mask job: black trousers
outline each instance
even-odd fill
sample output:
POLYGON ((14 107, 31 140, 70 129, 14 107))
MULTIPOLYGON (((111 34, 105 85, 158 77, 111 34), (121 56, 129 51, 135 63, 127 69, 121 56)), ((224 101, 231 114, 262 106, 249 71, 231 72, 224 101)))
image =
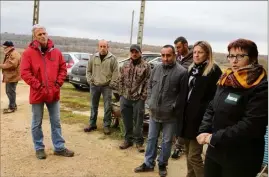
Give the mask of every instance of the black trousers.
POLYGON ((242 164, 241 165, 229 166, 225 167, 219 164, 213 160, 209 157, 206 157, 205 159, 204 172, 204 177, 256 177, 259 172, 259 168, 253 166, 257 166, 253 164, 246 165, 242 164))
POLYGON ((145 111, 145 101, 143 100, 135 100, 137 101, 129 100, 127 99, 122 96, 121 95, 120 101, 120 105, 121 113, 123 120, 125 131, 125 141, 130 142, 130 143, 134 142, 139 145, 141 145, 144 143, 143 132, 143 122, 145 111))
POLYGON ((9 82, 11 83, 6 83, 6 93, 9 100, 9 108, 11 109, 15 109, 17 107, 16 100, 16 91, 17 83, 19 82, 9 82))

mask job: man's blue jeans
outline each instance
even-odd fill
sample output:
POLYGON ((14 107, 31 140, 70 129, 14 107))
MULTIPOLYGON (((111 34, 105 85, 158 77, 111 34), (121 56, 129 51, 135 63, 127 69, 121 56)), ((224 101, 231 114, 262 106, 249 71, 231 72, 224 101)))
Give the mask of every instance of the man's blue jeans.
POLYGON ((89 122, 91 127, 96 127, 97 118, 98 114, 98 110, 101 93, 103 95, 104 107, 104 120, 103 118, 104 127, 109 127, 111 124, 111 115, 112 107, 111 103, 112 97, 112 89, 108 86, 98 86, 92 85, 90 86, 91 98, 91 114, 89 122))
POLYGON ((149 129, 147 145, 145 155, 145 164, 149 167, 153 168, 155 165, 155 160, 157 156, 158 136, 159 138, 160 131, 162 131, 162 142, 161 149, 158 160, 158 165, 161 166, 167 166, 169 157, 170 157, 172 145, 172 140, 174 135, 175 127, 175 122, 157 122, 150 118, 149 125, 149 129))
POLYGON ((60 104, 58 100, 57 102, 49 103, 32 104, 32 134, 34 145, 35 150, 38 150, 46 148, 45 147, 43 143, 42 121, 43 117, 44 109, 44 104, 46 104, 49 113, 51 128, 51 135, 54 148, 55 151, 60 151, 64 149, 64 145, 65 141, 62 136, 61 130, 60 117, 60 104))

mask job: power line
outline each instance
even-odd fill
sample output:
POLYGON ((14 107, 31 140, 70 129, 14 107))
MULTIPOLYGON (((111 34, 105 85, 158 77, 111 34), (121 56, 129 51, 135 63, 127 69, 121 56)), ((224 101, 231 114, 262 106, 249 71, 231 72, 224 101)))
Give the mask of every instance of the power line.
MULTIPOLYGON (((39 23, 39 9, 40 1, 38 0, 34 0, 34 4, 33 15, 33 23, 32 24, 33 26, 39 23)), ((32 39, 33 41, 33 37, 32 35, 32 39)))
POLYGON ((145 7, 145 0, 141 0, 140 16, 139 22, 139 26, 137 40, 137 44, 142 48, 143 32, 144 23, 145 7))

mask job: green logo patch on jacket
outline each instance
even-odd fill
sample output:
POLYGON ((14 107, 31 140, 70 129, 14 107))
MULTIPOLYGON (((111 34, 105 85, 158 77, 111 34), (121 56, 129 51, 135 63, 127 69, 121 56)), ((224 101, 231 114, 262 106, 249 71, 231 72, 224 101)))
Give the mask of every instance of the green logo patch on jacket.
POLYGON ((229 93, 226 99, 225 98, 225 102, 231 104, 236 105, 239 100, 241 96, 233 93, 229 93))

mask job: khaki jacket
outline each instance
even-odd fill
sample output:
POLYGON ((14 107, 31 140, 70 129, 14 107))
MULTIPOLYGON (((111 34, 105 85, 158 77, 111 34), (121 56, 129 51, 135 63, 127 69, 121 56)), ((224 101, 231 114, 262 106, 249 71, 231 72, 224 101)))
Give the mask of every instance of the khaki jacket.
POLYGON ((20 65, 21 57, 20 53, 15 50, 16 49, 11 49, 5 56, 3 64, 0 64, 0 68, 2 69, 3 77, 3 82, 8 83, 15 82, 17 82, 21 79, 20 74, 20 65))
POLYGON ((88 63, 86 75, 87 78, 87 82, 91 85, 92 84, 98 86, 110 86, 115 85, 116 82, 118 77, 118 62, 116 58, 112 53, 108 52, 108 53, 105 58, 101 61, 99 53, 97 53, 91 57, 91 58, 88 63))

